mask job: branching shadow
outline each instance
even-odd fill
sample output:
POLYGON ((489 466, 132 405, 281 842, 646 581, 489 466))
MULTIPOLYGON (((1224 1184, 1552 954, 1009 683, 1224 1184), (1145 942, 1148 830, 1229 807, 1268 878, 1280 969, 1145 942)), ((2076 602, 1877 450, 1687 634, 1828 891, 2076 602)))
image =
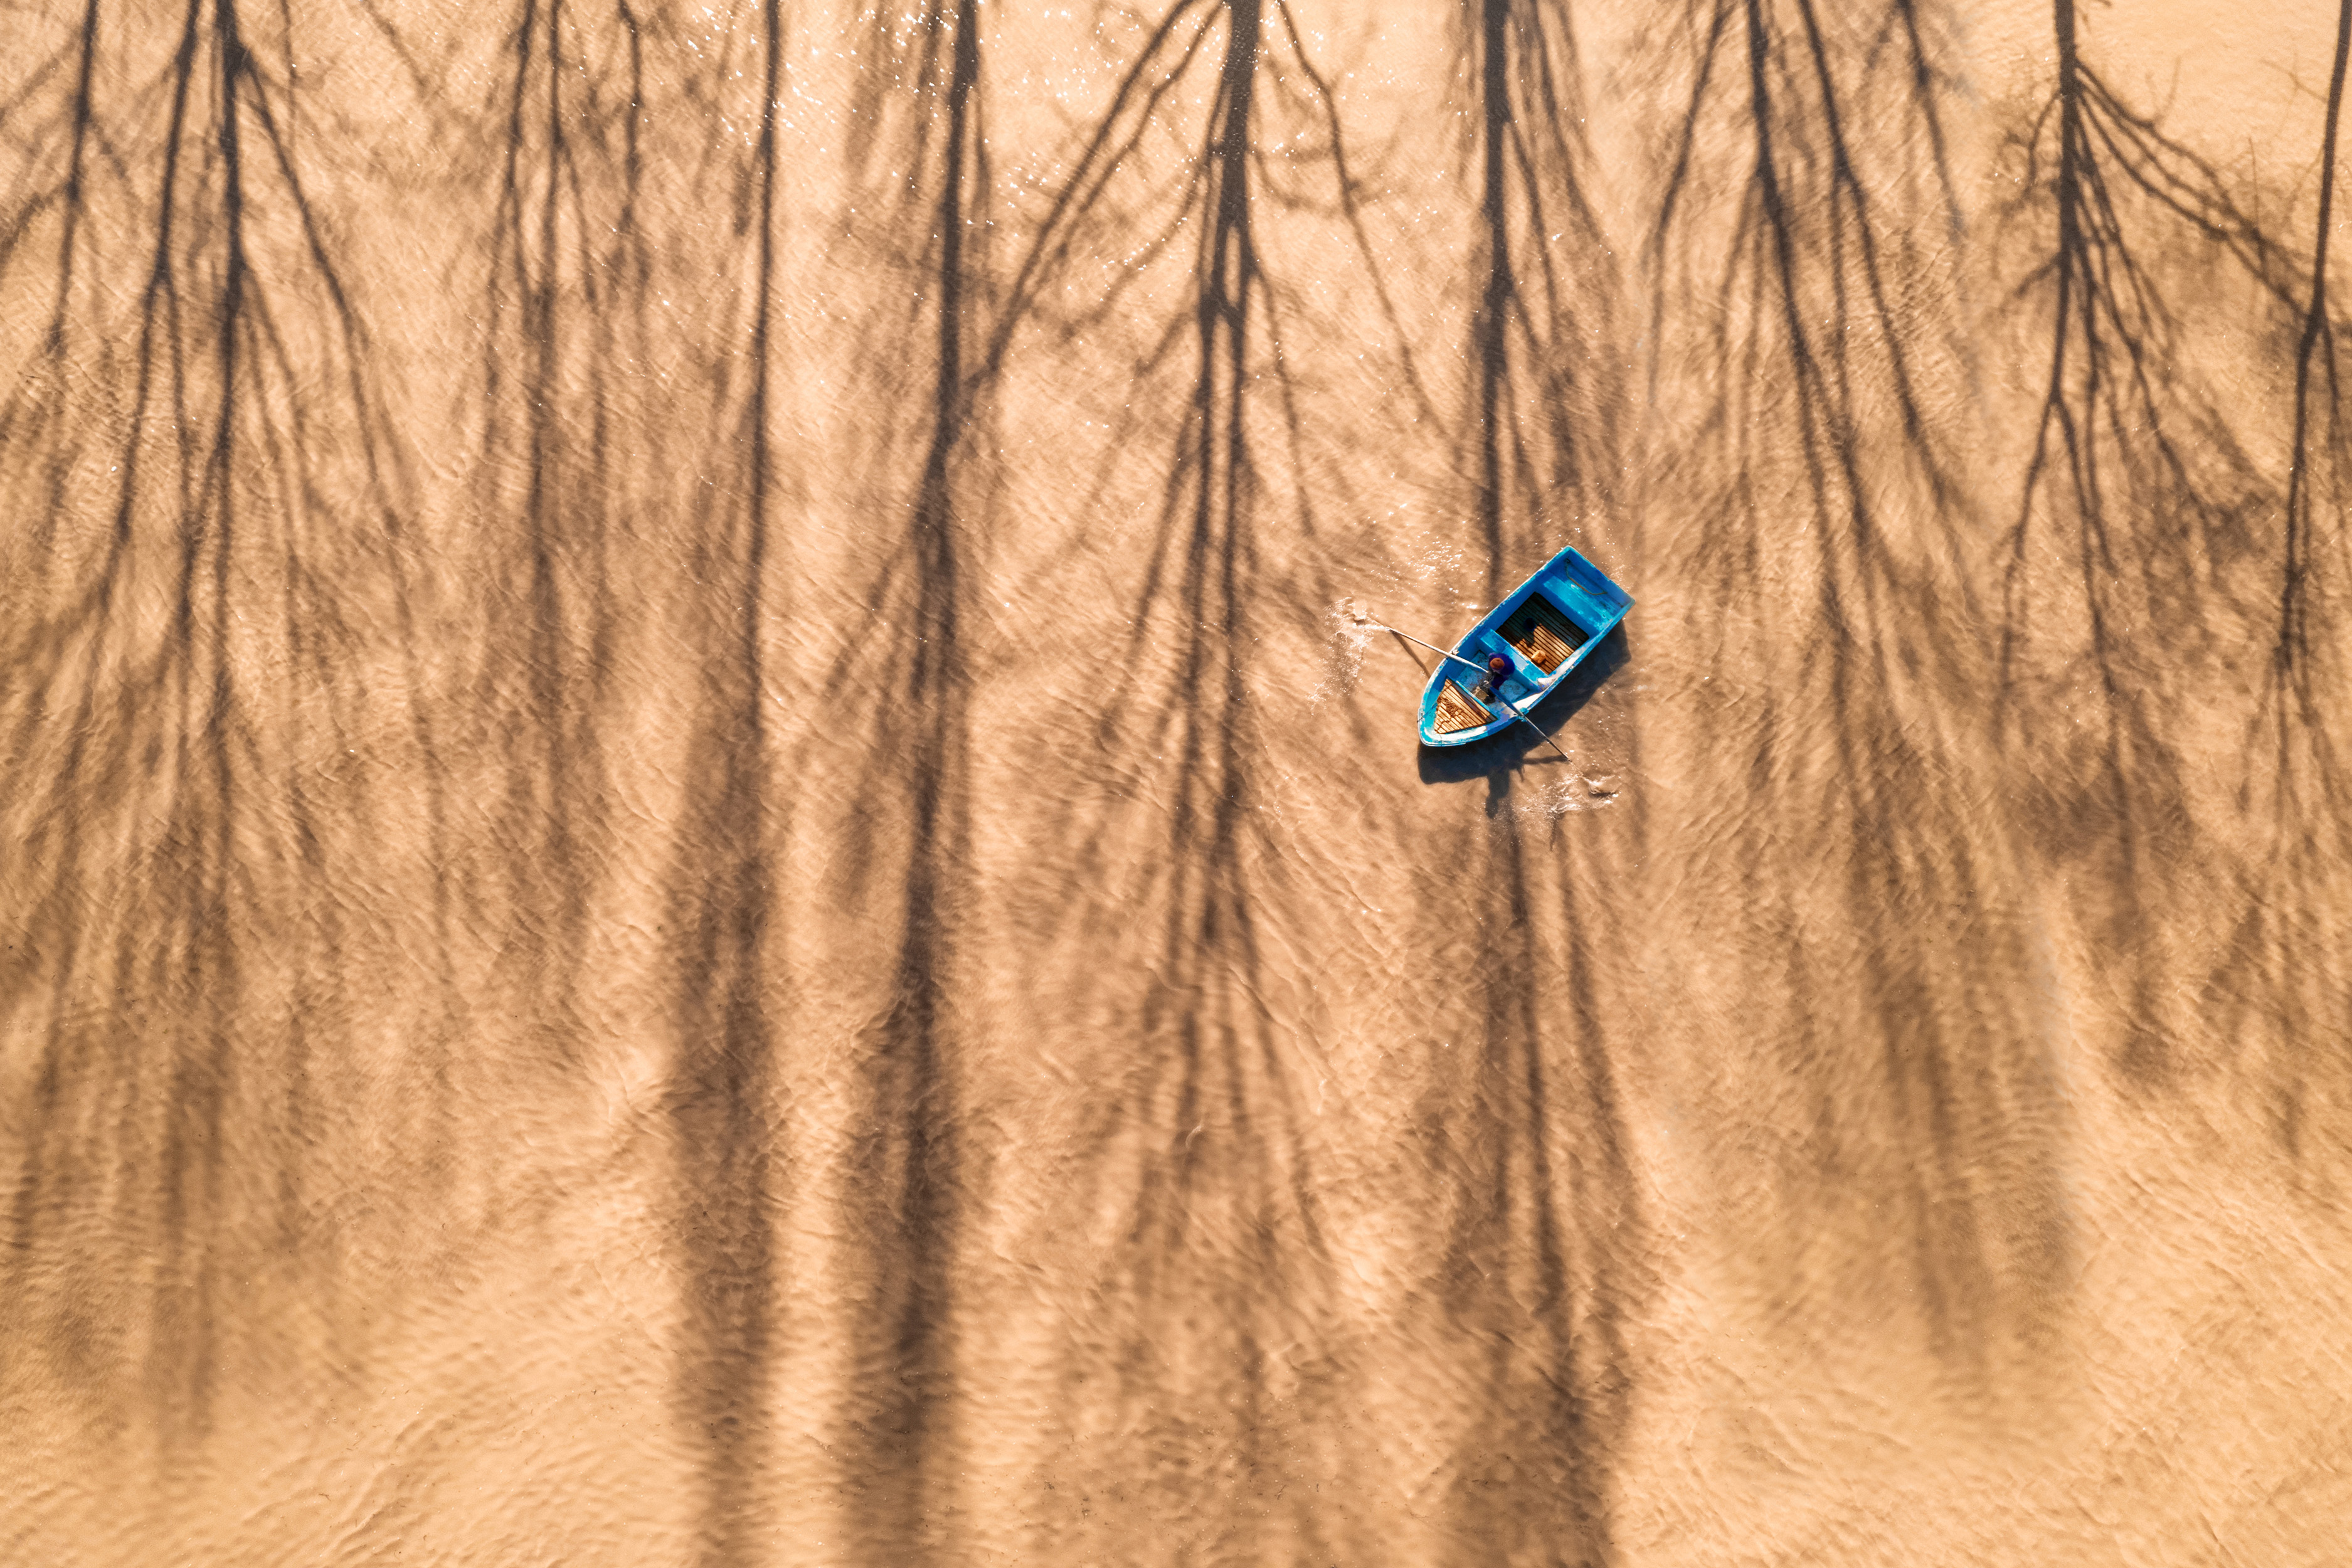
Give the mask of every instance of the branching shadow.
MULTIPOLYGON (((1422 750, 1423 781, 1487 778, 1487 813, 1447 859, 1470 871, 1443 899, 1444 931, 1477 932, 1475 954, 1434 938, 1442 972, 1478 975, 1459 1033, 1478 1042, 1468 1054, 1444 1048, 1433 1058, 1420 1119, 1429 1170, 1439 1179, 1436 1276, 1426 1291, 1478 1393, 1477 1415, 1451 1439, 1446 1525, 1457 1561, 1608 1563, 1615 1554, 1608 1488, 1628 1412, 1623 1348, 1614 1329, 1630 1285, 1615 1250, 1638 1217, 1609 1082, 1608 1046, 1596 1008, 1558 1009, 1553 937, 1570 977, 1593 974, 1595 922, 1572 917, 1556 928, 1537 908, 1550 870, 1512 799, 1515 781, 1574 771, 1525 724, 1459 751, 1422 750)), ((1626 455, 1616 262, 1587 191, 1592 162, 1571 8, 1560 0, 1478 0, 1465 5, 1465 70, 1474 85, 1481 194, 1475 254, 1482 267, 1468 338, 1472 510, 1484 541, 1486 602, 1494 603, 1576 522, 1612 517, 1626 455)), ((1629 656, 1622 626, 1529 715, 1547 734, 1559 731, 1629 656)), ((1586 846, 1559 844, 1565 864, 1586 860, 1586 846)))
MULTIPOLYGON (((335 892, 390 869, 365 833, 383 771, 424 780, 431 849, 443 846, 446 775, 422 680, 404 459, 378 385, 374 350, 298 142, 291 20, 269 49, 233 0, 191 0, 166 40, 89 1, 75 35, 35 72, 29 88, 71 86, 55 121, 28 127, 0 235, 0 279, 53 238, 54 289, 35 367, 0 408, 0 497, 26 526, 5 546, 10 603, 0 653, 10 678, 0 706, 13 775, 0 808, 12 844, 8 904, 27 913, 0 975, 0 1014, 43 1038, 26 1153, 10 1186, 8 1301, 75 1376, 144 1358, 149 1396, 185 1437, 206 1429, 217 1381, 241 1352, 222 1327, 255 1277, 313 1296, 330 1284, 337 1251, 312 1159, 343 1135, 355 1022, 401 985, 335 892), (152 1334, 139 1350, 97 1300, 135 1311, 120 1279, 152 1279, 152 1334), (223 1163, 233 1148, 268 1171, 268 1203, 232 1202, 223 1163), (379 695, 363 673, 389 654, 407 692, 379 695), (142 1250, 134 1260, 87 1244, 96 1234, 142 1250), (291 997, 284 1013, 248 1008, 255 995, 291 997)), ((452 1007, 446 883, 434 877, 432 984, 452 1007)), ((413 1152, 428 1170, 441 1137, 428 1108, 413 1152)))
POLYGON ((1270 1507, 1202 1514, 1187 1500, 1205 1486, 1279 1496, 1307 1458, 1298 1441, 1330 1442, 1311 1414, 1333 1395, 1319 1361, 1302 1370, 1281 1353, 1301 1342, 1328 1349, 1329 1272, 1292 1047, 1266 1009, 1265 907, 1284 891, 1260 809, 1266 747, 1251 651, 1268 632, 1320 641, 1320 614, 1338 595, 1318 536, 1317 468, 1292 338, 1318 309, 1263 247, 1266 214, 1307 211, 1347 226, 1370 270, 1376 306, 1394 314, 1370 255, 1336 98, 1286 5, 1176 0, 1153 18, 1131 18, 1140 35, 1105 109, 1089 123, 1015 267, 980 365, 992 374, 1024 327, 1056 330, 1066 342, 1098 331, 1191 248, 1181 314, 1171 309, 1132 363, 1139 391, 1109 436, 1115 452, 1169 411, 1176 367, 1190 363, 1163 489, 1124 582, 1126 633, 1100 651, 1106 674, 1074 744, 1106 760, 1105 799, 1076 805, 1055 829, 1072 864, 1102 874, 1108 904, 1063 905, 1055 937, 1083 954, 1080 1007, 1104 1011, 1110 1051, 1061 1226, 1094 1232, 1098 1215, 1117 1218, 1089 1271, 1106 1310, 1097 1330, 1067 1344, 1060 1380, 1077 1443, 1096 1420, 1144 1443, 1149 1484, 1143 1510, 1054 1521, 1055 1550, 1127 1561, 1361 1555, 1366 1548, 1301 1486, 1270 1507), (1088 251, 1128 258, 1099 291, 1067 301, 1072 268, 1088 251), (1150 760, 1151 800, 1110 782, 1117 759, 1150 760), (1261 533, 1286 495, 1296 532, 1262 554, 1261 533), (1114 1403, 1081 1387, 1108 1363, 1114 1403), (1108 976, 1131 976, 1141 994, 1105 987, 1108 976), (1318 198, 1306 172, 1332 182, 1318 198))
MULTIPOLYGON (((735 331, 719 333, 707 375, 712 425, 685 527, 692 594, 679 635, 698 676, 686 694, 686 786, 662 883, 677 1036, 665 1095, 685 1313, 670 1394, 682 1426, 698 1438, 697 1561, 711 1568, 763 1562, 772 1539, 773 1365, 780 1350, 783 1259, 775 1218, 785 1163, 778 1143, 778 986, 766 954, 781 934, 774 847, 789 838, 790 801, 777 788, 770 647, 780 617, 776 382, 779 378, 781 119, 785 36, 782 0, 734 15, 714 50, 706 16, 615 1, 604 58, 625 63, 625 94, 573 68, 592 102, 570 118, 575 127, 625 126, 615 159, 622 199, 608 256, 588 254, 589 213, 579 212, 580 283, 589 321, 590 443, 578 482, 605 507, 625 493, 607 449, 620 443, 604 388, 604 367, 625 357, 617 335, 625 324, 640 360, 651 350, 655 256, 635 218, 649 173, 637 126, 653 119, 649 82, 677 82, 682 101, 703 110, 700 142, 686 147, 695 185, 721 182, 734 194, 735 331), (758 85, 756 109, 727 96, 758 85)), ((568 775, 566 725, 580 725, 586 766, 617 639, 606 551, 625 524, 565 510, 561 546, 580 555, 571 572, 547 558, 556 543, 528 510, 526 531, 534 604, 545 614, 529 634, 534 655, 574 658, 563 686, 534 682, 552 789, 587 788, 593 774, 568 775), (590 631, 568 639, 562 584, 575 581, 590 631)), ((540 458, 560 437, 532 405, 530 508, 541 504, 540 458)), ((578 205, 588 189, 568 154, 547 164, 578 205)), ((532 362, 541 374, 560 350, 546 314, 532 362)), ((562 36, 549 12, 550 136, 562 36)), ((551 265, 555 222, 543 218, 541 265, 551 265)), ((546 832, 568 832, 558 806, 546 832)))
POLYGON ((2352 864, 2352 812, 2328 722, 2347 674, 2337 627, 2345 577, 2347 479, 2352 473, 2352 427, 2347 421, 2327 281, 2336 167, 2352 31, 2352 0, 2340 9, 2322 139, 2307 300, 2296 342, 2274 647, 2256 717, 2249 727, 2248 758, 2271 756, 2269 846, 2262 863, 2250 869, 2246 904, 2226 957, 2205 991, 2233 1029, 2241 1023, 2250 988, 2269 1004, 2268 1024, 2281 1044, 2268 1098, 2273 1136, 2291 1158, 2304 1154, 2315 1087, 2326 1102, 2322 1114, 2340 1117, 2347 1077, 2343 1052, 2313 1053, 2312 1044, 2339 1037, 2352 1012, 2352 978, 2325 934, 2339 921, 2343 868, 2352 864), (2261 976, 2258 989, 2233 983, 2249 971, 2261 976))
POLYGON ((1758 1264, 1813 1277, 1832 1234, 1868 1238, 1853 1250, 1909 1283, 1935 1347, 1970 1389, 2045 1341, 2068 1265, 2047 1074, 2021 979, 2025 957, 2000 866, 1982 864, 1987 828, 1957 783, 1990 747, 1983 608, 1969 574, 1977 513, 1956 471, 1969 376, 1958 321, 1933 301, 1958 296, 1957 213, 1942 120, 1950 85, 1940 43, 1908 0, 1832 9, 1808 0, 1707 0, 1683 17, 1697 52, 1645 255, 1656 287, 1653 376, 1715 389, 1686 413, 1689 447, 1664 460, 1696 492, 1681 587, 1695 602, 1749 607, 1714 620, 1706 666, 1753 671, 1748 700, 1709 715, 1710 792, 1740 804, 1724 828, 1722 910, 1738 911, 1742 960, 1753 967, 1747 1026, 1774 1052, 1755 1101, 1756 1138, 1777 1152, 1738 1205, 1757 1210, 1758 1264))
POLYGON ((499 804, 491 836, 499 851, 470 879, 475 921, 505 932, 494 988, 512 997, 540 1058, 550 1066, 575 1065, 583 1028, 577 1003, 600 870, 611 862, 610 784, 601 734, 614 698, 613 657, 623 629, 612 580, 614 531, 631 509, 627 485, 614 468, 616 393, 626 382, 618 331, 645 310, 646 243, 634 222, 640 174, 632 154, 643 108, 642 26, 625 0, 608 16, 562 0, 517 0, 505 33, 500 71, 484 111, 502 131, 482 181, 495 195, 483 245, 481 362, 475 506, 483 520, 486 642, 477 651, 466 701, 470 754, 497 761, 498 775, 476 786, 499 804))
MULTIPOLYGON (((479 826, 457 849, 474 989, 501 1016, 500 1049, 468 1058, 466 1089, 528 1099, 572 1089, 610 1070, 590 1008, 608 1002, 591 950, 609 952, 628 868, 646 869, 675 1045, 655 1127, 672 1168, 671 1224, 683 1301, 668 1394, 697 1472, 696 1552, 712 1568, 754 1560, 767 1539, 770 1372, 778 1333, 775 986, 765 956, 778 923, 772 857, 786 823, 774 789, 767 645, 774 634, 779 149, 783 25, 780 3, 712 15, 646 0, 517 0, 499 15, 483 98, 469 105, 435 88, 424 111, 459 185, 483 194, 436 282, 475 307, 480 356, 447 422, 468 435, 459 534, 440 548, 468 573, 471 599, 445 650, 467 728, 449 742, 470 761, 464 794, 482 803, 479 826), (633 775, 610 749, 647 700, 643 670, 691 671, 661 694, 678 742, 678 793, 668 840, 648 849, 614 826, 633 775), (667 297, 690 291, 709 324, 680 363, 667 297), (682 206, 692 228, 666 231, 654 220, 682 206)), ((476 1152, 470 1193, 480 1224, 529 1238, 553 1202, 541 1168, 524 1191, 495 1147, 476 1152)), ((431 77, 442 40, 367 7, 370 23, 411 79, 431 77)))
MULTIPOLYGON (((2007 537, 1999 676, 2003 732, 2063 750, 2069 765, 2042 771, 2030 820, 2044 853, 2061 864, 2097 866, 2109 893, 2097 940, 2126 960, 2117 967, 2129 1027, 2114 1060, 2125 1079, 2146 1090, 2175 1081, 2183 1035, 2204 1031, 2163 1001, 2173 983, 2161 931, 2179 890, 2240 871, 2218 864, 2226 850, 2196 830, 2197 723, 2183 719, 2234 696, 2242 641, 2260 622, 2263 519, 2280 507, 2279 490, 2241 438, 2229 390, 2198 367, 2216 339, 2195 326, 2233 276, 2250 295, 2257 331, 2286 332, 2298 264, 2232 193, 2223 172, 2125 101, 2084 57, 2074 0, 2053 0, 2055 87, 2012 144, 2022 167, 2021 201, 2009 218, 2030 217, 2043 258, 2025 272, 2014 298, 2048 316, 2049 364, 2021 493, 2007 537)), ((2304 629, 2299 593, 2308 534, 2294 522, 2296 464, 2292 466, 2273 680, 2292 667, 2304 629)))
POLYGON ((861 386, 867 405, 884 409, 908 401, 903 367, 929 360, 919 430, 886 421, 866 468, 890 476, 877 504, 904 517, 878 567, 858 637, 824 679, 827 691, 856 689, 858 674, 878 672, 883 685, 859 704, 863 771, 855 788, 865 844, 849 879, 856 900, 895 937, 879 1016, 861 1038, 859 1097, 850 1131, 845 1222, 862 1240, 850 1353, 854 1382, 834 1458, 845 1479, 853 1551, 875 1564, 921 1563, 951 1549, 956 1456, 959 1237, 973 1176, 961 1145, 965 1111, 955 1005, 961 933, 971 905, 971 667, 963 629, 974 551, 984 547, 992 489, 985 462, 993 368, 969 353, 987 330, 992 195, 984 113, 982 30, 977 0, 929 0, 913 15, 877 8, 861 17, 863 59, 852 173, 870 182, 857 202, 887 211, 874 273, 919 302, 917 317, 878 310, 856 359, 881 381, 861 386), (908 161, 885 181, 872 177, 874 153, 887 142, 908 161))
POLYGON ((1616 265, 1586 188, 1593 159, 1585 135, 1585 105, 1570 7, 1564 0, 1476 0, 1465 5, 1473 44, 1461 57, 1475 76, 1481 179, 1478 242, 1485 272, 1471 325, 1475 405, 1466 429, 1476 476, 1474 505, 1487 554, 1488 603, 1507 588, 1505 565, 1571 506, 1576 517, 1611 510, 1623 454, 1615 319, 1619 285, 1616 265), (1526 523, 1528 534, 1506 537, 1506 519, 1526 523))

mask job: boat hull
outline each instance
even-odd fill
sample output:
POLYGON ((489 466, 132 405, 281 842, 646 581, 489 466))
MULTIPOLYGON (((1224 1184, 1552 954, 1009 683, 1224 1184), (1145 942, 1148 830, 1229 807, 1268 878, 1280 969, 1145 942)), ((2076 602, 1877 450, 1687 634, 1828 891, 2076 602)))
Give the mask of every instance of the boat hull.
POLYGON ((1431 747, 1453 747, 1475 743, 1511 726, 1564 681, 1624 617, 1633 602, 1630 595, 1572 547, 1565 547, 1502 600, 1454 645, 1454 653, 1471 667, 1443 659, 1424 690, 1420 711, 1420 740, 1431 747), (1510 660, 1511 672, 1498 690, 1486 693, 1481 673, 1496 653, 1510 660))

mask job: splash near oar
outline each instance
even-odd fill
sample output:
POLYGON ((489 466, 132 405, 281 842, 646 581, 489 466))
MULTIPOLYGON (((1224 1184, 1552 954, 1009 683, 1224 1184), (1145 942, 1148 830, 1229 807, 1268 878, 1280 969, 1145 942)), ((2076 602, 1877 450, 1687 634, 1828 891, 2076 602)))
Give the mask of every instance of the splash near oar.
POLYGON ((1526 713, 1565 679, 1626 616, 1633 602, 1628 594, 1572 547, 1564 547, 1484 616, 1450 651, 1408 637, 1443 656, 1423 693, 1420 713, 1420 739, 1432 747, 1455 747, 1484 740, 1519 721, 1538 729, 1526 713))

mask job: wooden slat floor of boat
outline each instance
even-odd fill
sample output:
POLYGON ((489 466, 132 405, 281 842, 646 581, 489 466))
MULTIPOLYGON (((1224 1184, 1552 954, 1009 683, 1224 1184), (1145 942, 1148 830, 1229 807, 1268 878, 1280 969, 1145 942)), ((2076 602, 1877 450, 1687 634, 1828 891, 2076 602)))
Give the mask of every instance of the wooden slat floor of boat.
POLYGON ((1445 734, 1485 726, 1494 721, 1495 716, 1461 689, 1454 681, 1449 679, 1444 682, 1436 703, 1433 728, 1437 733, 1445 734))
POLYGON ((1539 593, 1532 595, 1501 629, 1502 637, 1547 674, 1553 672, 1590 638, 1588 634, 1539 593))

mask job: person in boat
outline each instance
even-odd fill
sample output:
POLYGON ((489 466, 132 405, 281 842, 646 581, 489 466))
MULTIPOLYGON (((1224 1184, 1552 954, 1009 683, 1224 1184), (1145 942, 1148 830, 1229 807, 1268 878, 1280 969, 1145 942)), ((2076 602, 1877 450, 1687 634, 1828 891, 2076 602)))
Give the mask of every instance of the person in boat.
POLYGON ((1496 655, 1488 660, 1486 679, 1478 694, 1482 699, 1499 698, 1503 684, 1510 673, 1510 663, 1505 656, 1496 655))

